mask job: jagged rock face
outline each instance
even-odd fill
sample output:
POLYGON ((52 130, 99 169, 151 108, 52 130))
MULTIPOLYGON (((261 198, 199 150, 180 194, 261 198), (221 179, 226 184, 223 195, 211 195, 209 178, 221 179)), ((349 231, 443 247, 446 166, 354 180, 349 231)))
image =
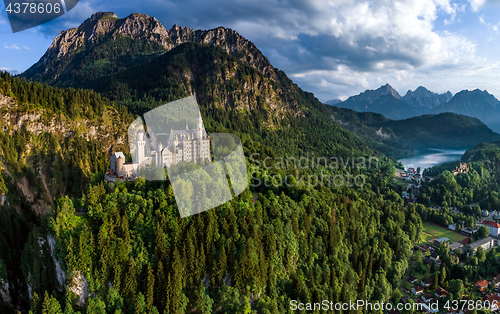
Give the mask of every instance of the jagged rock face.
POLYGON ((89 296, 88 288, 89 286, 88 280, 86 279, 80 271, 76 271, 72 273, 71 283, 69 287, 69 290, 74 293, 78 296, 77 305, 80 306, 84 306, 89 296))
POLYGON ((441 104, 448 102, 453 96, 449 90, 447 93, 439 94, 430 91, 423 86, 419 86, 415 91, 408 90, 408 91, 402 99, 408 103, 433 109, 441 104))
POLYGON ((275 71, 266 57, 258 50, 256 46, 233 30, 221 27, 207 31, 201 30, 196 31, 187 27, 174 26, 168 30, 155 18, 144 14, 132 14, 123 19, 118 19, 114 12, 99 12, 94 14, 77 28, 69 29, 60 33, 39 61, 22 75, 29 79, 34 79, 51 83, 56 79, 67 64, 66 59, 86 48, 110 38, 115 39, 121 36, 136 39, 158 45, 167 51, 187 42, 195 42, 219 46, 228 53, 258 69, 269 77, 276 77, 275 71))
POLYGON ((9 290, 9 283, 5 281, 2 279, 0 279, 0 298, 2 298, 5 303, 10 304, 11 302, 11 298, 9 290))

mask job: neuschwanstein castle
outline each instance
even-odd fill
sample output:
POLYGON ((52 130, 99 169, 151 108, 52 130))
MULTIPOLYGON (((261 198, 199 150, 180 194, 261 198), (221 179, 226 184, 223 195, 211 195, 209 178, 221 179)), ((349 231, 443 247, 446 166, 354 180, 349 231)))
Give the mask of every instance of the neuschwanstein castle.
POLYGON ((115 177, 124 178, 133 178, 138 176, 141 168, 151 166, 160 168, 169 167, 183 161, 196 163, 200 160, 207 160, 211 162, 210 149, 210 139, 205 130, 201 116, 200 114, 197 119, 196 129, 189 129, 186 122, 186 130, 171 130, 170 133, 157 133, 149 132, 146 139, 143 130, 139 130, 136 135, 135 148, 135 162, 126 164, 124 152, 116 152, 110 156, 110 169, 106 174, 107 179, 113 181, 115 177))

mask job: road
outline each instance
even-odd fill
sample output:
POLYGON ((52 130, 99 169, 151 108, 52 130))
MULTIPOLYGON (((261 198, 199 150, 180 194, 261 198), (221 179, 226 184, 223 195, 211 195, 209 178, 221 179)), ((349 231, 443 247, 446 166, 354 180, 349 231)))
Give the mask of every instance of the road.
POLYGON ((415 263, 414 261, 411 261, 410 265, 405 276, 402 281, 399 287, 398 288, 400 292, 404 295, 408 295, 403 290, 405 282, 408 280, 411 274, 413 267, 415 263))

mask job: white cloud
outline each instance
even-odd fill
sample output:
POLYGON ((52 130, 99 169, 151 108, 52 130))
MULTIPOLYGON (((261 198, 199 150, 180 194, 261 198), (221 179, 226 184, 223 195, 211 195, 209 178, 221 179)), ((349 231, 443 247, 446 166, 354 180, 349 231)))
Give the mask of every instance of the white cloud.
MULTIPOLYGON (((366 88, 376 88, 387 82, 404 91, 423 85, 434 90, 433 86, 446 91, 455 86, 444 86, 453 81, 459 86, 457 80, 478 79, 473 73, 481 67, 481 73, 487 77, 492 70, 484 66, 493 62, 477 57, 483 54, 480 36, 468 37, 469 33, 461 30, 459 24, 464 16, 468 19, 472 9, 477 10, 498 0, 379 0, 375 1, 357 0, 242 0, 235 2, 213 0, 209 3, 197 0, 186 0, 181 3, 155 1, 153 10, 150 3, 136 4, 145 8, 141 12, 156 16, 167 27, 175 23, 195 28, 208 29, 223 25, 234 29, 257 45, 275 66, 283 70, 303 88, 314 92, 319 99, 331 99, 343 95, 356 94, 366 88)), ((492 24, 492 30, 500 27, 492 24)))
POLYGON ((478 11, 482 9, 486 6, 489 5, 500 4, 500 1, 498 0, 468 0, 472 9, 477 12, 478 11))
POLYGON ((445 17, 444 23, 452 23, 456 18, 457 12, 464 11, 464 6, 445 0, 397 1, 385 0, 369 3, 362 0, 354 1, 341 0, 322 7, 317 6, 315 1, 302 5, 301 10, 291 10, 288 6, 272 14, 277 18, 267 23, 263 21, 247 21, 238 23, 243 32, 257 32, 249 37, 258 37, 264 33, 266 37, 273 38, 278 42, 270 55, 281 55, 278 59, 272 58, 279 68, 288 69, 287 73, 305 89, 314 90, 318 97, 331 98, 336 95, 326 96, 328 90, 346 94, 353 88, 376 88, 379 83, 373 76, 384 79, 384 82, 400 82, 411 80, 433 71, 444 71, 448 73, 449 68, 464 64, 477 64, 483 61, 476 56, 476 43, 460 34, 443 31, 437 31, 435 27, 438 17, 445 17))
POLYGON ((9 46, 8 44, 6 44, 4 46, 4 48, 9 49, 13 49, 18 50, 22 49, 15 43, 9 46))
POLYGON ((31 50, 30 47, 26 46, 18 47, 20 46, 16 43, 15 43, 11 45, 7 44, 4 44, 4 48, 7 49, 22 50, 20 49, 27 50, 31 50))
POLYGON ((0 71, 3 71, 8 72, 13 75, 21 74, 23 72, 18 70, 13 70, 9 68, 5 67, 0 67, 0 71))

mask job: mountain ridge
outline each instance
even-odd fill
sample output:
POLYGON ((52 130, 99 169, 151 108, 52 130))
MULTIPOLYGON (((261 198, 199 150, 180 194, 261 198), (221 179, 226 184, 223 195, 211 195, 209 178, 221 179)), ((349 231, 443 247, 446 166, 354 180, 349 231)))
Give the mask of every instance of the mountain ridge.
POLYGON ((374 112, 382 114, 387 117, 393 119, 404 119, 418 114, 419 112, 418 107, 410 104, 403 101, 401 95, 388 83, 375 90, 367 90, 357 95, 349 97, 349 98, 342 102, 335 104, 338 107, 350 109, 360 112, 374 112))
POLYGON ((357 95, 352 96, 343 102, 335 103, 338 107, 350 109, 360 112, 373 112, 382 114, 387 117, 396 120, 405 119, 429 113, 431 109, 436 107, 452 98, 452 94, 449 91, 443 94, 439 94, 432 92, 423 86, 419 86, 415 91, 408 90, 405 96, 401 96, 389 83, 387 83, 374 90, 367 90, 357 95))
POLYGON ((391 120, 378 113, 366 112, 359 112, 349 109, 331 106, 332 118, 350 131, 359 135, 373 147, 378 150, 395 157, 401 157, 413 154, 413 149, 432 148, 439 148, 462 149, 469 148, 481 142, 491 142, 500 140, 500 135, 494 132, 480 120, 476 118, 453 113, 442 113, 433 115, 429 114, 418 116, 403 120, 391 120))
MULTIPOLYGON (((209 30, 194 30, 190 28, 175 25, 168 30, 155 18, 144 14, 134 13, 122 19, 117 18, 116 14, 112 12, 96 12, 78 27, 62 31, 54 40, 41 59, 21 75, 23 78, 45 82, 57 86, 64 86, 59 78, 78 65, 71 59, 79 54, 85 56, 85 50, 107 40, 116 40, 120 37, 124 37, 143 41, 150 46, 147 53, 151 55, 161 54, 187 42, 196 42, 219 46, 229 54, 234 56, 256 68, 268 77, 276 77, 276 73, 269 61, 254 44, 230 28, 219 27, 209 30), (65 70, 69 63, 69 71, 65 70)), ((129 47, 115 53, 121 56, 131 55, 129 47)), ((96 59, 101 59, 98 55, 96 59)))
POLYGON ((406 102, 412 104, 430 108, 434 108, 449 101, 453 97, 452 92, 448 91, 442 94, 435 93, 426 88, 420 85, 415 91, 408 90, 405 95, 402 99, 406 102))
POLYGON ((500 101, 496 99, 493 95, 484 90, 476 89, 471 91, 467 90, 463 90, 456 94, 454 96, 450 101, 435 108, 429 113, 434 114, 445 112, 452 112, 478 118, 490 127, 493 131, 500 132, 500 101))

